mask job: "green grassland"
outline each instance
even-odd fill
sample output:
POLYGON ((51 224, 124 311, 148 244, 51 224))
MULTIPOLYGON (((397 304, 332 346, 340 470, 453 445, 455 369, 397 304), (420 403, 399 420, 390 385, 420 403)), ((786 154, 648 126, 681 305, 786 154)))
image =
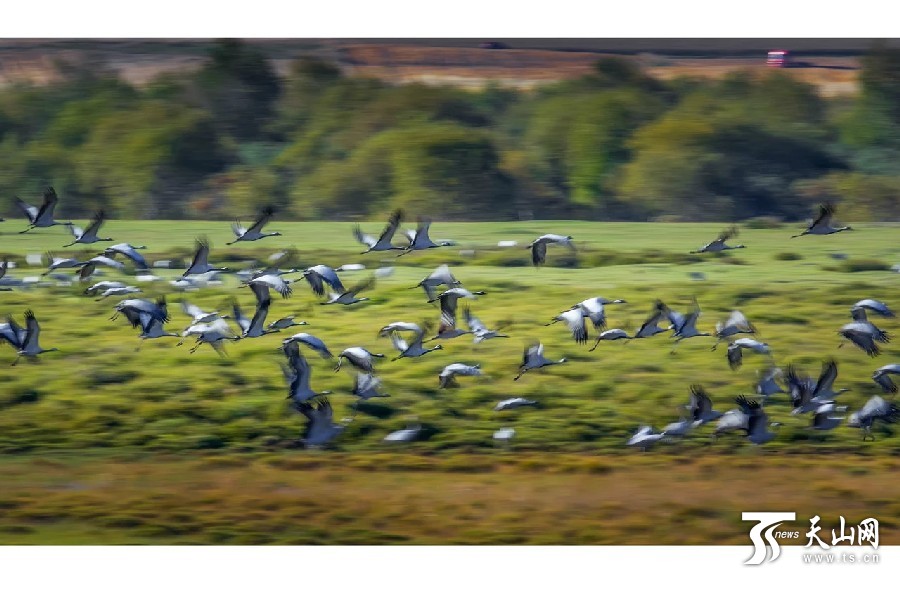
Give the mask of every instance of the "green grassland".
MULTIPOLYGON (((363 263, 369 271, 344 273, 345 284, 359 281, 380 265, 396 267, 365 294, 373 300, 349 307, 321 305, 303 280, 295 284, 292 298, 274 300, 268 320, 291 314, 311 325, 293 329, 319 335, 335 353, 356 344, 392 357, 395 350, 376 331, 390 321, 438 321, 438 308, 413 286, 439 264, 448 263, 467 289, 488 292, 470 305, 480 319, 511 336, 476 345, 466 336, 442 342, 445 349, 417 359, 378 362, 378 372, 390 396, 354 409, 350 368, 334 373, 333 363, 309 352, 314 390, 331 390, 336 419, 354 418, 326 450, 303 450, 296 442, 305 420, 289 407, 279 363, 281 334, 229 343, 225 359, 206 346, 192 355, 172 338, 147 341, 137 353, 139 331, 109 318, 120 297, 97 301, 82 294, 85 285, 39 287, 0 294, 0 313, 18 316, 31 307, 42 323, 41 345, 62 350, 0 371, 0 543, 338 543, 745 542, 740 509, 804 509, 850 514, 867 510, 880 519, 888 543, 890 524, 900 522, 900 502, 895 473, 899 431, 875 427, 876 442, 863 442, 858 429, 812 431, 809 418, 792 416, 784 395, 766 404, 771 420, 784 423, 775 442, 756 448, 736 434, 711 441, 707 430, 637 455, 623 445, 640 423, 660 427, 677 420, 691 384, 703 384, 721 412, 732 408, 735 394, 752 392, 756 371, 770 364, 764 356, 747 355, 739 371, 729 370, 723 345, 711 353, 711 339, 686 339, 673 356, 667 334, 623 344, 576 345, 562 323, 545 326, 555 314, 592 295, 626 299, 628 304, 608 306, 609 327, 638 328, 657 297, 682 312, 695 296, 703 309, 699 328, 708 332, 734 308, 743 310, 771 346, 778 365, 794 363, 814 375, 829 356, 839 361, 838 386, 852 389, 840 399, 855 410, 879 390, 870 377, 876 367, 900 360, 896 341, 874 359, 848 344, 838 350, 837 329, 849 320, 849 305, 869 296, 900 308, 900 275, 888 269, 900 261, 900 226, 854 223, 854 231, 826 237, 789 238, 802 226, 743 227, 738 240, 748 247, 719 257, 688 253, 713 238, 725 225, 561 222, 434 223, 432 239, 453 239, 458 245, 396 257, 396 252, 361 254, 350 223, 272 223, 284 236, 226 246, 232 238, 228 222, 108 222, 100 233, 147 248, 147 259, 190 259, 197 234, 210 237, 212 264, 239 269, 289 246, 298 250, 299 265, 363 263), (513 380, 526 342, 540 338, 550 359, 566 356, 568 363, 513 380), (578 252, 550 246, 546 267, 533 268, 525 244, 544 232, 573 235, 578 252), (485 376, 462 379, 457 389, 438 390, 438 372, 450 362, 480 363, 485 376), (688 541, 658 530, 652 510, 704 524, 688 541), (428 439, 408 445, 385 447, 382 438, 413 420, 423 423, 428 439), (496 402, 516 395, 539 401, 540 407, 495 412, 496 402), (497 446, 490 435, 506 425, 517 430, 510 446, 497 446), (536 513, 526 526, 517 524, 524 510, 536 513), (517 240, 520 247, 499 249, 500 240, 517 240), (765 489, 757 503, 747 497, 765 489)), ((58 256, 76 256, 62 227, 19 235, 23 220, 0 222, 0 252, 22 265, 11 276, 38 275, 42 269, 25 268, 25 255, 49 250, 58 256)), ((183 295, 203 308, 225 310, 233 296, 249 311, 254 297, 229 274, 223 285, 183 295)), ((147 297, 168 296, 172 320, 167 330, 178 332, 189 323, 176 304, 182 295, 167 282, 140 284, 147 297)), ((173 279, 182 271, 157 269, 154 274, 173 279)), ((0 361, 16 357, 7 345, 0 347, 0 361)), ((118 272, 94 278, 131 281, 118 272)), ((893 320, 878 319, 878 325, 894 333, 893 320)), ((367 223, 363 229, 377 235, 382 223, 367 223)))

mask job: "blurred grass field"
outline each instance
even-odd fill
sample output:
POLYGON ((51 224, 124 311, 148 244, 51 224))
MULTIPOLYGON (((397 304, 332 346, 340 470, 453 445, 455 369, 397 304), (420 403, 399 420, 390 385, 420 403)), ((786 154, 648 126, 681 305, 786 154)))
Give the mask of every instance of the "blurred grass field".
MULTIPOLYGON (((0 293, 1 314, 34 310, 42 325, 41 345, 62 350, 0 371, 0 543, 442 543, 745 543, 739 510, 785 509, 848 515, 868 510, 882 522, 884 543, 900 516, 895 470, 900 434, 875 426, 876 442, 862 442, 859 429, 812 431, 809 417, 793 417, 784 395, 766 404, 771 420, 784 423, 775 442, 756 448, 735 433, 712 442, 706 429, 638 456, 623 445, 640 423, 660 427, 677 420, 691 384, 703 384, 721 412, 732 408, 735 394, 752 392, 756 370, 769 366, 765 356, 747 355, 739 371, 729 370, 723 345, 711 353, 712 339, 686 339, 673 356, 667 334, 628 343, 577 346, 562 323, 544 327, 554 315, 593 295, 629 302, 606 307, 610 327, 637 329, 658 297, 680 312, 696 297, 703 311, 698 327, 708 332, 733 309, 741 309, 771 346, 779 366, 795 363, 815 377, 827 357, 839 361, 838 386, 852 389, 839 399, 854 411, 879 390, 870 377, 879 365, 900 361, 895 341, 875 359, 848 345, 838 349, 838 327, 850 320, 849 306, 867 296, 900 307, 900 275, 888 269, 900 261, 900 226, 854 223, 854 231, 826 237, 789 238, 803 226, 743 227, 738 240, 748 247, 718 257, 688 253, 713 239, 726 225, 561 222, 434 223, 430 236, 459 244, 395 258, 396 251, 361 255, 348 223, 271 223, 284 236, 226 246, 232 238, 228 222, 108 222, 100 233, 140 246, 148 259, 190 259, 196 235, 206 234, 212 242, 211 264, 239 269, 289 246, 298 249, 299 265, 359 263, 396 268, 365 294, 373 300, 349 307, 321 305, 303 280, 295 284, 291 299, 274 299, 268 320, 292 314, 311 325, 292 329, 321 336, 335 354, 355 344, 389 356, 377 365, 389 398, 373 400, 356 412, 349 367, 335 374, 332 363, 310 353, 313 389, 330 391, 336 419, 354 417, 332 447, 312 452, 295 447, 304 419, 290 409, 279 364, 282 333, 228 344, 226 359, 205 346, 192 355, 172 338, 146 341, 139 353, 137 333, 123 320, 109 321, 119 297, 97 301, 82 294, 83 284, 0 293), (445 350, 391 363, 395 351, 377 329, 394 320, 438 322, 438 310, 414 284, 445 262, 468 289, 488 292, 470 305, 480 320, 511 335, 475 346, 467 336, 442 342, 445 350), (513 381, 525 342, 539 337, 550 359, 566 356, 570 362, 513 381), (527 243, 545 232, 573 235, 577 253, 550 246, 546 267, 532 268, 527 243), (481 364, 485 376, 462 378, 458 389, 437 390, 439 371, 456 361, 481 364), (427 441, 386 447, 382 438, 415 418, 431 433, 427 441), (702 523, 688 540, 660 529, 653 512, 702 523), (497 401, 518 396, 539 401, 540 407, 495 412, 497 401), (498 448, 490 435, 508 425, 517 431, 511 444, 498 448), (519 247, 499 249, 502 240, 516 240, 519 247), (571 514, 560 526, 557 508, 571 514), (524 509, 535 515, 520 527, 524 509), (427 522, 415 519, 429 505, 427 522)), ((25 267, 26 254, 77 255, 62 227, 20 235, 22 220, 0 222, 0 253, 19 263, 11 276, 37 275, 44 269, 25 267)), ((254 297, 227 274, 224 285, 183 295, 205 309, 226 309, 232 296, 251 311, 254 297)), ((146 297, 167 295, 174 333, 189 323, 176 303, 183 293, 160 281, 142 288, 146 297)), ((343 273, 346 284, 370 275, 364 271, 343 273)), ((132 281, 130 277, 108 272, 93 279, 132 281)), ((0 348, 0 360, 16 358, 7 344, 0 348)), ((182 271, 156 269, 155 274, 173 279, 182 271)), ((377 235, 384 224, 368 222, 363 229, 377 235)), ((878 325, 892 333, 894 320, 877 319, 878 325)))

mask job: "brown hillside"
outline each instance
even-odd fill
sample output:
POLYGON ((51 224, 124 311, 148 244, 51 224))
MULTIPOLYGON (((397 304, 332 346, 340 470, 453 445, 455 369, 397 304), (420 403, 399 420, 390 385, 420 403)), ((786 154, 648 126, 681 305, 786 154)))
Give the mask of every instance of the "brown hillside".
MULTIPOLYGON (((443 83, 474 87, 482 86, 492 80, 502 84, 525 88, 549 82, 586 75, 591 72, 593 65, 603 54, 592 52, 571 52, 529 49, 444 48, 416 46, 349 45, 340 49, 341 62, 349 73, 403 83, 408 82, 443 83)), ((669 79, 682 76, 719 78, 731 72, 745 70, 763 73, 770 69, 765 64, 765 56, 753 58, 712 57, 706 58, 682 58, 648 54, 639 54, 633 57, 656 78, 669 79)), ((811 56, 802 58, 803 65, 789 70, 792 75, 819 87, 823 95, 830 96, 856 93, 858 72, 858 59, 850 57, 811 56)))
MULTIPOLYGON (((292 43, 260 42, 260 47, 270 55, 277 71, 286 76, 292 59, 313 55, 338 62, 347 74, 377 78, 398 83, 418 82, 478 88, 494 81, 501 85, 527 88, 591 73, 594 62, 605 54, 592 51, 561 51, 546 49, 481 49, 474 40, 471 47, 442 47, 413 44, 365 43, 325 41, 301 46, 292 43)), ((20 80, 43 84, 56 80, 67 63, 111 70, 135 85, 143 85, 164 72, 191 72, 203 63, 203 51, 188 44, 84 43, 75 46, 58 43, 5 43, 0 44, 0 86, 20 80)), ((665 79, 682 76, 718 78, 736 70, 766 71, 765 57, 679 57, 645 53, 631 56, 654 76, 665 79)), ((857 89, 858 59, 850 56, 804 56, 800 67, 788 70, 792 75, 817 86, 825 96, 853 94, 857 89)))

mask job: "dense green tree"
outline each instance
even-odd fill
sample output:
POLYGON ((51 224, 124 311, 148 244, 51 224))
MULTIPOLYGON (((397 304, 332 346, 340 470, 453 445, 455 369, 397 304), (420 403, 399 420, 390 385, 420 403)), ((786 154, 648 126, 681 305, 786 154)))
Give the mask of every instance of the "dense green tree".
MULTIPOLYGON (((262 47, 230 39, 213 43, 206 61, 197 72, 165 74, 142 86, 132 86, 86 61, 65 65, 59 79, 44 85, 11 85, 0 89, 0 147, 5 161, 0 173, 0 197, 19 195, 37 202, 42 188, 53 184, 65 199, 60 215, 75 218, 103 205, 118 217, 251 217, 262 201, 278 205, 284 214, 308 218, 366 218, 402 205, 410 213, 457 219, 534 218, 641 218, 668 216, 693 219, 739 219, 761 214, 802 218, 817 201, 837 201, 851 218, 898 218, 898 177, 895 166, 900 155, 900 50, 877 46, 862 61, 860 96, 827 100, 788 71, 736 72, 717 80, 686 78, 665 82, 652 78, 633 58, 601 58, 589 75, 526 91, 490 85, 481 90, 417 84, 399 84, 347 75, 334 65, 312 56, 293 61, 286 79, 279 79, 262 47)), ((1 212, 17 214, 10 201, 1 212)))
POLYGON ((900 48, 890 47, 882 43, 878 43, 861 60, 860 84, 863 97, 870 103, 870 107, 884 113, 892 123, 900 123, 900 48))
POLYGON ((311 109, 311 115, 305 125, 293 132, 283 151, 275 160, 276 166, 296 175, 309 174, 321 161, 346 158, 358 141, 354 136, 346 136, 348 120, 361 113, 372 99, 384 88, 384 84, 374 80, 364 79, 342 79, 324 89, 311 109))
POLYGON ((897 79, 900 74, 900 49, 891 48, 879 43, 861 59, 862 70, 859 77, 861 93, 855 102, 838 116, 842 143, 846 144, 848 160, 859 170, 874 175, 890 175, 896 172, 897 161, 900 157, 900 84, 897 79))
POLYGON ((217 130, 240 140, 259 138, 265 130, 274 113, 275 103, 280 92, 281 83, 264 54, 259 50, 239 40, 225 39, 216 42, 211 50, 207 64, 199 71, 194 79, 196 87, 196 97, 202 106, 211 113, 217 130))
POLYGON ((185 200, 201 186, 203 177, 222 170, 228 162, 227 152, 218 140, 212 118, 203 111, 153 100, 142 103, 131 110, 114 112, 96 124, 77 158, 80 184, 106 196, 118 216, 129 218, 186 216, 178 202, 185 200))
POLYGON ((271 128, 282 135, 290 135, 307 126, 317 107, 317 103, 325 89, 341 80, 341 71, 336 65, 314 58, 304 57, 291 63, 288 78, 283 82, 282 91, 275 106, 276 116, 271 128))
POLYGON ((816 179, 797 181, 793 187, 793 191, 810 205, 826 201, 837 203, 840 208, 840 218, 845 220, 868 221, 892 221, 900 220, 900 177, 889 175, 876 175, 859 172, 835 172, 816 179))
POLYGON ((621 190, 624 197, 645 204, 657 212, 682 215, 691 219, 733 220, 760 214, 774 214, 793 217, 803 213, 804 209, 799 199, 791 193, 791 185, 796 180, 815 176, 837 166, 817 148, 789 138, 780 137, 747 126, 713 127, 708 123, 677 122, 670 126, 643 130, 635 139, 637 157, 625 169, 621 190), (667 136, 667 142, 660 142, 660 136, 667 136))
POLYGON ((297 186, 294 193, 296 210, 304 215, 323 218, 352 217, 383 211, 394 206, 405 207, 409 212, 448 218, 483 218, 509 216, 513 210, 511 181, 500 168, 499 155, 490 137, 481 131, 454 124, 420 122, 389 130, 374 136, 361 146, 346 160, 328 162, 297 186))
POLYGON ((629 159, 627 141, 635 128, 660 114, 665 106, 657 97, 634 88, 624 88, 615 90, 580 94, 575 96, 552 96, 540 102, 529 120, 523 141, 529 149, 535 174, 554 190, 558 196, 572 205, 592 209, 587 213, 593 216, 603 216, 612 196, 611 184, 618 168, 629 159))

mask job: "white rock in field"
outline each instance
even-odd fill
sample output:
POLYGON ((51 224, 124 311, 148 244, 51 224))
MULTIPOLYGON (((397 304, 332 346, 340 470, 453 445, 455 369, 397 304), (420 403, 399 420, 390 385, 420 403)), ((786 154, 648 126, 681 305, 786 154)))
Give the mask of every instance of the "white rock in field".
POLYGON ((26 257, 26 263, 31 266, 42 266, 43 262, 43 255, 39 254, 28 254, 26 257))
POLYGON ((518 246, 518 242, 514 240, 504 240, 499 242, 498 242, 497 246, 503 248, 513 247, 517 247, 518 246))
POLYGON ((152 267, 155 268, 172 268, 173 260, 158 260, 153 262, 152 267))
POLYGON ((500 441, 507 441, 511 439, 515 436, 515 430, 512 428, 501 428, 493 434, 493 439, 500 441))
POLYGON ((138 275, 135 277, 138 282, 154 282, 159 281, 163 278, 156 275, 148 274, 138 275))
POLYGON ((394 267, 381 267, 376 270, 375 273, 377 277, 384 278, 393 275, 394 271, 394 267))
POLYGON ((356 263, 358 264, 346 264, 341 266, 340 269, 343 271, 358 271, 366 269, 365 265, 356 263))
POLYGON ((465 250, 461 250, 459 251, 459 255, 463 257, 474 257, 475 255, 475 250, 471 249, 467 249, 465 250))
POLYGON ((38 283, 41 281, 41 277, 37 276, 26 276, 28 277, 23 277, 22 282, 24 284, 33 284, 38 283))

